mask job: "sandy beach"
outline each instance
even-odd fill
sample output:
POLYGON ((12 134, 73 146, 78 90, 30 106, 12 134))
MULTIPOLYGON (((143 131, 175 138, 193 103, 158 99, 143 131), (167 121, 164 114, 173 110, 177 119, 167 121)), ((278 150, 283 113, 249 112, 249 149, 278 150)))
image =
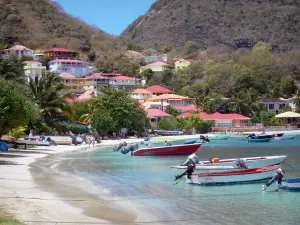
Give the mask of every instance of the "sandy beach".
MULTIPOLYGON (((59 161, 61 154, 65 154, 77 151, 83 151, 92 150, 87 144, 80 146, 63 146, 45 147, 23 150, 16 150, 10 149, 8 153, 0 152, 0 191, 1 205, 18 220, 26 224, 38 224, 42 225, 57 224, 117 224, 121 222, 129 224, 133 223, 146 215, 129 205, 123 205, 105 202, 91 193, 93 192, 93 186, 83 182, 79 182, 74 178, 67 177, 57 173, 50 167, 57 161, 59 161), (78 182, 78 188, 74 187, 74 182, 78 182), (73 184, 72 186, 67 184, 73 184)), ((118 144, 120 140, 105 141, 95 146, 104 146, 118 144)), ((139 141, 139 139, 128 139, 127 143, 139 141)))

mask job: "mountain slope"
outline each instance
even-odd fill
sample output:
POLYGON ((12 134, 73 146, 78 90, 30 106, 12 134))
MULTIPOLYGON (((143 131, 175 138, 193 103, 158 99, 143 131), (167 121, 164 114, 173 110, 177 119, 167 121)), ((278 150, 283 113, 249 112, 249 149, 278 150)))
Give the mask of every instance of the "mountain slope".
POLYGON ((45 49, 56 46, 61 47, 65 47, 84 52, 95 51, 102 55, 120 54, 124 47, 123 43, 100 30, 89 25, 71 16, 64 12, 57 3, 49 0, 0 0, 1 9, 0 12, 0 48, 17 43, 19 43, 31 48, 43 48, 45 49))
POLYGON ((147 13, 136 20, 122 33, 122 36, 134 43, 141 45, 146 48, 157 46, 169 46, 178 49, 183 49, 184 45, 187 41, 194 41, 198 43, 200 48, 204 48, 221 44, 232 48, 247 47, 252 47, 256 42, 261 41, 269 42, 275 48, 283 51, 295 48, 300 48, 300 1, 296 0, 193 0, 157 0, 151 7, 147 13))

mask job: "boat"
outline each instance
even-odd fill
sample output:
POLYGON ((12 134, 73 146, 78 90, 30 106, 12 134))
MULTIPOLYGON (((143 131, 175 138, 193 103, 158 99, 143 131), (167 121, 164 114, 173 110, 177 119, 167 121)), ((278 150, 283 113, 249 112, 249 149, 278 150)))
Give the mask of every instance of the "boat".
POLYGON ((296 136, 283 136, 279 137, 274 137, 274 140, 291 140, 296 138, 296 136))
POLYGON ((219 172, 199 173, 193 174, 190 176, 191 180, 187 178, 187 182, 191 184, 204 185, 223 184, 246 183, 257 181, 265 180, 271 178, 276 174, 276 170, 280 168, 282 166, 278 165, 274 165, 270 166, 261 168, 245 169, 231 171, 219 172))
POLYGON ((154 134, 155 133, 162 136, 172 136, 183 135, 183 132, 181 131, 176 131, 160 130, 154 130, 154 134))
POLYGON ((195 143, 193 144, 188 144, 176 145, 166 146, 150 147, 148 146, 144 148, 140 148, 131 152, 132 156, 156 156, 175 155, 189 155, 194 153, 200 148, 201 144, 202 143, 195 143))
MULTIPOLYGON (((252 168, 260 168, 264 167, 281 163, 285 160, 287 156, 285 155, 280 155, 278 156, 266 156, 254 157, 240 158, 245 164, 247 167, 252 168)), ((202 166, 230 166, 235 168, 239 168, 236 164, 237 159, 236 158, 234 159, 219 159, 214 163, 213 163, 209 161, 199 161, 196 165, 196 170, 201 169, 202 166)), ((172 168, 182 169, 186 169, 190 158, 197 157, 196 154, 192 154, 194 155, 189 156, 188 160, 183 164, 178 166, 172 166, 172 168)))
POLYGON ((265 142, 269 142, 274 138, 270 137, 272 138, 250 138, 246 140, 251 143, 255 143, 260 142, 258 143, 265 142))
POLYGON ((285 190, 296 191, 300 191, 300 178, 296 178, 294 179, 287 179, 282 181, 282 184, 281 189, 285 190))

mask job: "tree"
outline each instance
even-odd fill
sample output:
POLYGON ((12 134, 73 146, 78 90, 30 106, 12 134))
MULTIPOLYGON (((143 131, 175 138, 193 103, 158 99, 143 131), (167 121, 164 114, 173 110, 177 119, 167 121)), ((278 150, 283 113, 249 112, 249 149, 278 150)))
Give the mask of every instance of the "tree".
POLYGON ((176 125, 172 123, 170 119, 168 118, 164 118, 162 119, 161 119, 158 121, 157 128, 163 130, 174 130, 176 127, 176 125))
POLYGON ((187 42, 186 42, 184 47, 185 51, 186 54, 190 54, 190 53, 194 52, 199 49, 199 47, 198 43, 197 43, 193 41, 189 41, 187 42))
POLYGON ((129 92, 117 90, 110 88, 101 89, 102 94, 97 97, 92 103, 95 104, 95 108, 92 113, 92 124, 98 127, 100 127, 103 132, 105 127, 106 132, 113 131, 119 131, 123 128, 127 128, 131 130, 134 130, 139 133, 143 131, 147 124, 147 118, 145 112, 136 100, 132 98, 129 92), (105 121, 101 122, 102 116, 105 121))
POLYGON ((32 94, 33 100, 38 106, 41 115, 44 121, 48 126, 55 127, 55 121, 59 119, 71 118, 71 109, 70 105, 66 102, 62 93, 64 86, 59 77, 54 73, 47 73, 39 79, 38 75, 35 79, 30 78, 29 84, 32 94))
POLYGON ((294 82, 294 78, 293 80, 292 76, 288 75, 286 76, 285 76, 281 79, 280 86, 281 94, 285 97, 290 97, 294 95, 296 91, 296 86, 294 82))
POLYGON ((176 117, 177 115, 178 117, 179 113, 175 108, 173 108, 169 105, 168 105, 165 110, 165 112, 171 115, 176 117))
POLYGON ((84 121, 80 119, 83 115, 89 113, 89 101, 85 102, 74 102, 71 107, 72 107, 72 120, 75 121, 80 121, 84 122, 84 121))
POLYGON ((296 93, 295 100, 294 98, 294 103, 296 107, 296 112, 299 113, 300 113, 300 90, 299 87, 296 93))
POLYGON ((28 122, 34 113, 35 108, 33 104, 27 100, 25 96, 18 90, 13 82, 7 81, 0 77, 0 137, 8 132, 12 129, 16 128, 20 126, 27 126, 28 122))
POLYGON ((15 81, 19 83, 24 83, 25 79, 24 66, 25 65, 21 60, 16 54, 9 54, 9 55, 2 57, 0 57, 0 77, 2 77, 7 80, 11 80, 15 81))
POLYGON ((143 71, 142 70, 141 76, 145 78, 147 83, 151 80, 154 74, 154 73, 151 69, 147 69, 143 71))
POLYGON ((89 61, 94 62, 96 60, 96 56, 97 57, 95 52, 93 50, 91 53, 90 51, 87 55, 89 61))

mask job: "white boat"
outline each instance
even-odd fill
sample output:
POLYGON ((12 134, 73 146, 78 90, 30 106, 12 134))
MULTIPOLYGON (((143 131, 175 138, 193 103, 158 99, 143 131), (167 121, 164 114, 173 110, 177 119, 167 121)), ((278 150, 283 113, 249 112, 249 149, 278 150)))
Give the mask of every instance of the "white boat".
POLYGON ((271 178, 276 174, 276 170, 281 167, 279 166, 281 165, 274 165, 270 166, 261 168, 247 169, 230 171, 222 172, 202 173, 198 173, 194 174, 191 175, 190 179, 186 178, 188 183, 193 184, 201 185, 224 184, 241 183, 245 183, 264 180, 271 178))
POLYGON ((296 191, 300 191, 300 178, 294 178, 296 179, 291 179, 283 180, 282 182, 282 186, 281 188, 285 190, 296 191))
MULTIPOLYGON (((278 156, 266 156, 254 157, 240 158, 245 164, 248 168, 260 168, 272 165, 278 164, 282 162, 286 159, 287 155, 282 155, 278 156)), ((196 164, 196 170, 207 169, 210 169, 206 167, 215 166, 229 166, 237 169, 241 169, 236 164, 236 159, 220 159, 213 163, 209 161, 200 161, 200 162, 196 164)), ((186 161, 184 164, 176 166, 172 166, 172 168, 182 169, 186 169, 187 167, 186 161)))

